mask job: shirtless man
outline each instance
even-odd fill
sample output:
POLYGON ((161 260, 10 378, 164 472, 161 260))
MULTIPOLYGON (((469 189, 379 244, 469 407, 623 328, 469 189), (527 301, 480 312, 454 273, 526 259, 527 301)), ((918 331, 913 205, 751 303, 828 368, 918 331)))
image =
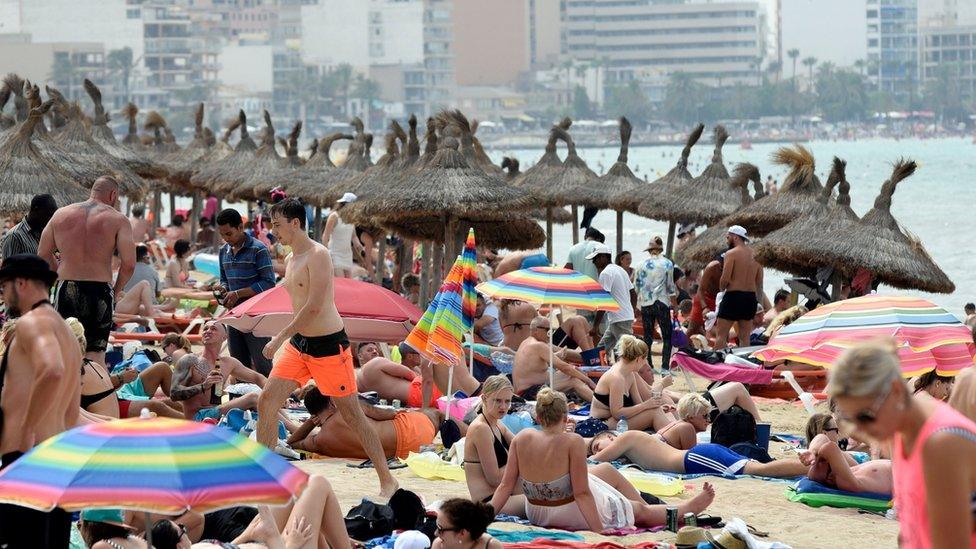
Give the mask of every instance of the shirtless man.
MULTIPOLYGON (((228 338, 226 327, 222 324, 214 320, 209 320, 202 327, 201 337, 204 348, 202 356, 203 362, 211 368, 219 360, 220 372, 223 377, 223 387, 232 383, 252 383, 263 389, 268 379, 258 372, 248 367, 232 356, 219 354, 228 338)), ((210 369, 205 373, 209 375, 210 369)))
MULTIPOLYGON (((432 368, 429 361, 423 360, 418 352, 405 343, 399 346, 403 364, 399 364, 377 354, 362 365, 356 373, 357 388, 362 392, 375 391, 381 399, 398 400, 410 408, 427 408, 442 395, 435 387, 432 368)), ((359 349, 360 361, 363 357, 371 355, 368 348, 376 344, 369 343, 359 349)))
MULTIPOLYGON (((550 324, 547 318, 539 316, 530 322, 531 335, 517 348, 513 368, 513 383, 516 394, 528 400, 534 400, 536 392, 549 382, 549 363, 550 359, 549 330, 550 324)), ((595 384, 588 376, 569 363, 554 355, 552 359, 553 366, 557 371, 554 377, 556 390, 564 392, 575 392, 579 397, 588 402, 592 400, 595 384)))
POLYGON ((766 463, 762 463, 733 452, 726 447, 716 444, 698 444, 687 450, 678 449, 661 440, 657 435, 632 430, 619 434, 609 431, 605 431, 594 436, 590 444, 593 461, 608 462, 624 457, 648 471, 669 472, 683 474, 739 475, 744 474, 781 478, 789 478, 805 475, 809 467, 796 458, 779 459, 766 463))
POLYGON ((689 321, 688 330, 689 335, 705 334, 704 326, 707 314, 714 311, 716 306, 715 302, 719 287, 723 268, 724 256, 720 256, 707 264, 700 278, 698 291, 693 299, 693 307, 689 321))
POLYGON ((891 494, 893 489, 892 462, 888 459, 877 459, 858 464, 848 453, 841 450, 838 445, 823 434, 819 434, 811 442, 807 451, 801 454, 800 460, 809 465, 808 478, 832 488, 855 493, 869 492, 879 494, 891 494))
POLYGON ((152 240, 152 231, 151 224, 144 216, 146 207, 142 204, 134 204, 131 209, 131 214, 129 221, 132 231, 134 241, 141 243, 152 240))
MULTIPOLYGON (((31 254, 16 254, 5 259, 0 267, 0 289, 9 315, 18 318, 15 330, 4 333, 3 356, 0 362, 0 468, 5 468, 39 443, 78 424, 80 405, 80 369, 82 354, 73 332, 48 301, 49 291, 58 276, 41 257, 31 254)), ((60 509, 45 513, 14 505, 2 504, 0 508, 0 547, 68 547, 71 519, 69 514, 60 509)))
MULTIPOLYGON (((763 279, 763 268, 756 260, 752 249, 747 245, 748 239, 746 230, 737 224, 728 228, 726 235, 730 250, 726 252, 719 288, 724 294, 717 315, 715 349, 723 349, 727 346, 728 336, 732 325, 736 324, 736 332, 746 339, 752 330, 752 319, 756 314, 758 302, 757 296, 762 295, 763 279)), ((740 346, 748 346, 748 340, 739 342, 740 346)))
POLYGON ((305 208, 298 199, 288 198, 271 207, 272 232, 281 244, 292 248, 292 252, 286 259, 285 285, 291 298, 295 314, 293 320, 266 345, 263 355, 271 359, 283 344, 288 343, 275 363, 259 402, 258 441, 273 449, 276 443, 275 420, 278 410, 292 392, 312 379, 323 394, 332 398, 345 423, 356 436, 373 462, 380 481, 380 496, 389 497, 397 490, 398 484, 389 471, 381 442, 374 427, 367 419, 358 403, 356 380, 349 342, 334 302, 334 281, 332 260, 328 249, 309 238, 305 227, 306 219, 305 208))
MULTIPOLYGON (((364 450, 361 440, 346 422, 341 412, 337 413, 337 400, 321 394, 317 387, 313 387, 305 394, 304 403, 311 416, 289 437, 288 442, 292 447, 333 457, 361 459, 369 458, 375 465, 379 463, 364 450)), ((353 401, 378 435, 384 456, 380 464, 393 457, 406 458, 410 452, 419 452, 422 446, 432 444, 443 417, 437 410, 427 408, 419 411, 398 411, 387 408, 381 408, 353 401)))
MULTIPOLYGON (((212 387, 219 382, 225 386, 230 373, 224 373, 223 357, 221 360, 220 372, 214 370, 213 365, 195 354, 186 354, 175 362, 170 398, 174 401, 182 403, 183 415, 186 420, 201 421, 208 419, 218 419, 234 408, 253 410, 257 408, 258 400, 258 393, 250 393, 220 404, 211 403, 212 387)), ((241 381, 257 383, 261 381, 257 376, 264 377, 258 373, 241 366, 239 370, 235 370, 237 375, 242 374, 242 369, 249 372, 256 377, 241 381)), ((277 411, 273 411, 272 418, 277 418, 277 411)))
POLYGON ((123 290, 135 268, 135 247, 130 223, 117 208, 119 189, 117 181, 111 176, 103 176, 96 180, 92 188, 89 200, 60 208, 54 215, 42 234, 37 254, 46 260, 52 268, 57 270, 59 281, 54 294, 54 305, 63 318, 76 317, 84 326, 87 345, 86 357, 100 364, 105 364, 105 353, 110 332, 113 327, 113 310, 116 299, 123 295, 123 290), (119 255, 120 267, 113 287, 112 258, 117 249, 119 255), (59 251, 60 263, 54 255, 59 251))
MULTIPOLYGON (((499 322, 501 326, 504 338, 501 346, 511 349, 517 349, 525 339, 530 337, 530 323, 539 314, 534 306, 526 302, 511 300, 502 300, 499 309, 499 322)), ((578 348, 582 351, 591 350, 594 346, 593 341, 589 334, 590 328, 588 321, 582 316, 575 316, 564 319, 554 332, 553 343, 558 347, 570 349, 578 348)))

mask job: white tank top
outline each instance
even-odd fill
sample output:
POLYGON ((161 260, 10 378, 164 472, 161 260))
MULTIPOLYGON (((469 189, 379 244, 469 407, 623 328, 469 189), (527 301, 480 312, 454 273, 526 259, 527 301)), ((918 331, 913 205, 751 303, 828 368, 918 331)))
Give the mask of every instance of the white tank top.
POLYGON ((333 228, 328 245, 331 255, 334 267, 349 269, 353 268, 352 237, 354 233, 355 229, 354 225, 343 222, 341 218, 337 216, 336 223, 333 228))

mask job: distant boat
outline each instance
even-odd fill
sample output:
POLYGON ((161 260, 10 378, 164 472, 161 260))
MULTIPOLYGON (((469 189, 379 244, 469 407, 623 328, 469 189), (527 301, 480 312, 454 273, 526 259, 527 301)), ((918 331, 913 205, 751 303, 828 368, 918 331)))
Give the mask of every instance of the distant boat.
POLYGON ((740 142, 740 149, 745 150, 752 150, 752 145, 750 141, 745 139, 740 142))

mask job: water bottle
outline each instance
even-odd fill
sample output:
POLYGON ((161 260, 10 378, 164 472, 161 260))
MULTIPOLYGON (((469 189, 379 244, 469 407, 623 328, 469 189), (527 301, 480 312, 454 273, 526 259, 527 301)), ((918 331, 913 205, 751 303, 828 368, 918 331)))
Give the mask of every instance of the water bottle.
POLYGON ((618 420, 617 425, 615 431, 618 435, 628 430, 628 424, 625 416, 621 416, 618 420))
POLYGON ((510 374, 513 370, 514 355, 500 351, 491 352, 491 360, 494 367, 502 374, 510 374))
MULTIPOLYGON (((221 404, 223 391, 222 389, 223 381, 219 381, 213 385, 210 398, 210 404, 214 406, 218 406, 221 404)), ((220 360, 218 357, 215 361, 213 372, 220 373, 220 360)))

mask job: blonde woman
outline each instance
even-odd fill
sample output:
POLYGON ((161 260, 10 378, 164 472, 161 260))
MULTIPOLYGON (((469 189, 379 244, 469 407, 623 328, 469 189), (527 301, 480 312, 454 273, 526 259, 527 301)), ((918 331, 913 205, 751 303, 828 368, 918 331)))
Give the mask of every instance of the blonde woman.
MULTIPOLYGON (((472 500, 477 501, 489 502, 502 479, 509 457, 510 446, 514 436, 501 421, 509 411, 514 393, 511 382, 504 375, 495 375, 487 378, 483 384, 477 416, 467 429, 464 450, 464 467, 468 489, 472 500)), ((513 495, 502 509, 502 513, 512 515, 524 515, 525 499, 520 495, 513 495)))
POLYGON ((594 390, 591 405, 591 416, 598 419, 603 419, 614 425, 622 417, 626 418, 629 429, 640 430, 663 428, 674 420, 669 403, 661 394, 652 397, 652 387, 637 373, 647 364, 648 348, 645 342, 631 335, 625 335, 620 338, 617 347, 618 361, 600 378, 594 390))
POLYGON ((833 367, 827 391, 835 401, 839 417, 853 424, 858 431, 877 441, 893 440, 894 502, 900 524, 900 546, 920 549, 976 546, 972 503, 976 500, 976 424, 946 404, 924 394, 913 396, 901 375, 901 365, 892 341, 865 343, 846 352, 833 367))
MULTIPOLYGON (((525 429, 513 438, 509 454, 509 460, 503 478, 492 499, 492 506, 497 513, 507 504, 517 485, 521 485, 526 499, 525 510, 527 517, 533 525, 574 530, 586 529, 596 532, 633 526, 650 527, 664 524, 666 517, 665 505, 646 505, 636 489, 608 463, 587 470, 585 441, 578 435, 566 432, 567 414, 566 395, 546 387, 537 394, 536 416, 542 430, 525 429)), ((701 493, 678 506, 679 514, 702 512, 714 498, 714 491, 707 482, 701 493)))

